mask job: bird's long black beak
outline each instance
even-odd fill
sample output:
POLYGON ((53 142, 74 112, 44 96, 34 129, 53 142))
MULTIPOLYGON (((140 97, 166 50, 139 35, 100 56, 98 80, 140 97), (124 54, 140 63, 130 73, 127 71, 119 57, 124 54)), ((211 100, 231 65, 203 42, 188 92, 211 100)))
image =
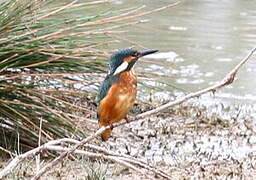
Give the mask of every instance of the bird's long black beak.
POLYGON ((139 57, 141 57, 151 54, 158 52, 158 50, 143 50, 145 51, 141 51, 139 55, 139 57))

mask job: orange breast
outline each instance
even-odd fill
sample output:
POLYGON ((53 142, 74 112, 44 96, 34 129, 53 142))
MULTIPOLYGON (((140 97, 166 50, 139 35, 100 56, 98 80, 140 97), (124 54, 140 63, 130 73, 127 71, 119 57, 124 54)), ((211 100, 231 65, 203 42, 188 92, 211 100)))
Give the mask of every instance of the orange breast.
POLYGON ((132 70, 130 71, 122 72, 120 75, 119 81, 111 86, 106 96, 100 103, 98 114, 99 114, 100 126, 105 126, 119 121, 125 118, 127 114, 135 102, 137 89, 137 81, 136 76, 135 76, 133 71, 132 70))

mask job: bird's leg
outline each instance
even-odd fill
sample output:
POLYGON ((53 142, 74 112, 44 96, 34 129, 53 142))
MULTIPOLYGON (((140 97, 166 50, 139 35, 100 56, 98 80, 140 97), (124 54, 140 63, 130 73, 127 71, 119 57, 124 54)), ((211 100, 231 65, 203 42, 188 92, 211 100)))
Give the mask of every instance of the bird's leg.
POLYGON ((130 118, 127 116, 124 118, 127 123, 129 123, 130 122, 130 118))
POLYGON ((111 130, 115 129, 114 128, 113 124, 111 124, 109 125, 111 130))

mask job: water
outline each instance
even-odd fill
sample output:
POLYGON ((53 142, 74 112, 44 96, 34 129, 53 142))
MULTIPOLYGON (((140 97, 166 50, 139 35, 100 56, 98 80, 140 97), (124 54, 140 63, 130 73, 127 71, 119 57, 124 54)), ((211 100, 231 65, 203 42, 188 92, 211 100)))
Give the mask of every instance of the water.
MULTIPOLYGON (((161 86, 167 93, 171 90, 177 92, 181 91, 188 93, 207 87, 222 79, 228 71, 230 71, 256 44, 256 8, 255 1, 251 0, 223 0, 219 1, 211 0, 188 0, 175 7, 140 18, 150 20, 149 22, 137 25, 130 28, 128 33, 121 34, 122 38, 128 39, 130 41, 124 41, 122 45, 119 44, 117 48, 134 46, 139 49, 143 47, 150 49, 157 49, 161 52, 143 60, 137 65, 136 70, 140 72, 146 72, 156 74, 153 79, 165 83, 145 82, 143 83, 161 86), (172 87, 174 86, 178 89, 172 87)), ((256 85, 255 73, 256 71, 256 54, 240 70, 238 74, 238 79, 231 85, 218 91, 215 95, 214 99, 218 99, 223 102, 227 102, 233 104, 254 104, 256 101, 256 92, 254 89, 256 85)), ((108 6, 112 8, 116 8, 139 7, 145 5, 144 10, 149 10, 166 5, 173 2, 169 0, 153 1, 117 0, 108 6)), ((212 96, 208 95, 201 102, 208 102, 212 100, 212 96)))

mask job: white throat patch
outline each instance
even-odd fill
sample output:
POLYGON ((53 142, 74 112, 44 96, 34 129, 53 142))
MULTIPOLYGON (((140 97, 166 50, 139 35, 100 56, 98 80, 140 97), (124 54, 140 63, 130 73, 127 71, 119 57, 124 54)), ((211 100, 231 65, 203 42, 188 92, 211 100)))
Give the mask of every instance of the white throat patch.
POLYGON ((119 74, 120 73, 126 70, 129 64, 129 63, 125 61, 119 66, 118 67, 115 71, 113 75, 119 74))

